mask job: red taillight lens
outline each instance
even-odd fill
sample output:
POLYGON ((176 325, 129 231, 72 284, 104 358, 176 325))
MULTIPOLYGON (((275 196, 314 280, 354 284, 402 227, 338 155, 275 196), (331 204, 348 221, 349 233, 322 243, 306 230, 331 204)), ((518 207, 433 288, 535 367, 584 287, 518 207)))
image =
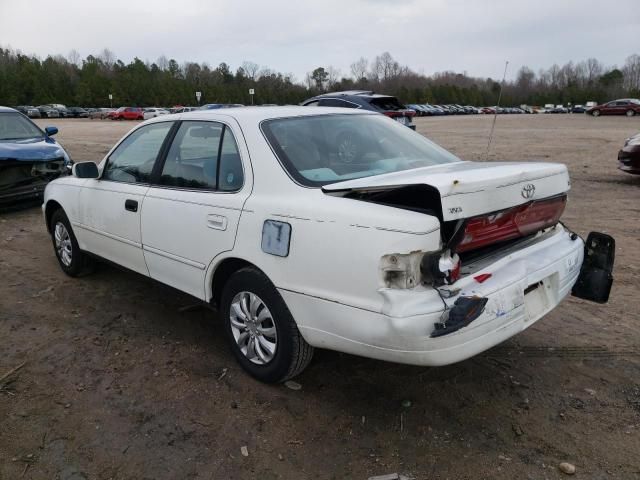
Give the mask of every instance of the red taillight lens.
POLYGON ((564 210, 566 203, 566 196, 563 195, 549 199, 535 201, 500 212, 484 216, 472 218, 467 221, 464 232, 460 241, 454 250, 459 253, 476 249, 495 243, 515 239, 555 225, 559 220, 564 210))

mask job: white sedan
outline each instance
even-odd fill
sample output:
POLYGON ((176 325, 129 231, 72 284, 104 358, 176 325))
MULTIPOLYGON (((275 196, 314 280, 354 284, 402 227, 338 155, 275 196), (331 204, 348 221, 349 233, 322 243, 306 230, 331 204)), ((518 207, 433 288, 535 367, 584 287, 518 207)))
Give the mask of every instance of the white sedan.
POLYGON ((168 110, 159 108, 145 108, 143 112, 143 116, 144 120, 146 120, 158 117, 158 116, 167 115, 170 113, 168 110))
POLYGON ((307 367, 315 347, 408 364, 435 366, 461 361, 487 349, 526 329, 555 307, 568 294, 606 303, 611 286, 614 240, 595 232, 585 242, 560 223, 570 185, 566 166, 552 163, 481 163, 462 161, 422 136, 381 115, 360 110, 306 107, 246 107, 162 116, 138 125, 111 149, 99 166, 92 162, 74 164, 72 175, 52 181, 46 189, 43 211, 60 267, 72 277, 88 269, 95 258, 103 258, 183 291, 217 307, 234 355, 245 370, 262 381, 277 382, 293 377, 307 367))

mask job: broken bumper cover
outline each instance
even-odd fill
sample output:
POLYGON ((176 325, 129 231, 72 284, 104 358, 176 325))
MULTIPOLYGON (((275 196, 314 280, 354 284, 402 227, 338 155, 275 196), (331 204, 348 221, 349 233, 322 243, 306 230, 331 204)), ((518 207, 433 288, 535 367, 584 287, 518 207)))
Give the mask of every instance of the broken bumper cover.
POLYGON ((0 207, 4 207, 24 202, 41 200, 48 182, 58 177, 67 173, 65 169, 66 160, 62 158, 42 161, 4 161, 0 162, 0 207))
POLYGON ((481 315, 464 328, 440 337, 431 338, 435 323, 441 322, 443 315, 443 301, 434 289, 395 290, 385 289, 381 291, 386 301, 381 314, 288 291, 280 291, 295 318, 305 339, 312 345, 362 356, 401 363, 428 366, 446 365, 467 359, 500 343, 526 329, 558 305, 571 290, 578 277, 584 254, 584 243, 580 238, 572 239, 570 232, 559 226, 541 241, 506 255, 482 267, 479 271, 465 277, 452 286, 460 289, 460 294, 444 300, 450 308, 459 296, 478 296, 487 298, 486 305, 481 315), (492 273, 491 278, 481 284, 472 278, 482 273, 492 273))

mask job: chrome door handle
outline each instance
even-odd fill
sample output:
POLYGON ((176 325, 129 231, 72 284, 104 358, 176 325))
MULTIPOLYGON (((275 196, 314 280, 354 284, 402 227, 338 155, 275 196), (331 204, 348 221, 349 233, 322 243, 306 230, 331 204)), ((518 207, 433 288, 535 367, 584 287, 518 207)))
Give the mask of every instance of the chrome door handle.
POLYGON ((226 217, 219 215, 209 214, 207 217, 207 227, 224 231, 226 230, 228 221, 226 217))

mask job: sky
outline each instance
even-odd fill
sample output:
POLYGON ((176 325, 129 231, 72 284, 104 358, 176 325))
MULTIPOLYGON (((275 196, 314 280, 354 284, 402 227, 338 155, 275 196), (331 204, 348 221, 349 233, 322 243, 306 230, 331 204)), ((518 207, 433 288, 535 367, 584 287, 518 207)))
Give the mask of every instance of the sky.
POLYGON ((361 57, 371 59, 387 50, 401 64, 419 73, 429 74, 442 71, 467 72, 471 76, 501 78, 506 60, 510 61, 507 78, 513 78, 522 64, 537 69, 593 57, 608 65, 623 65, 626 57, 640 51, 640 9, 637 0, 325 0, 318 1, 260 0, 56 0, 0 0, 0 45, 43 57, 55 54, 67 55, 74 48, 83 58, 107 48, 126 63, 135 57, 153 62, 161 55, 183 61, 206 62, 213 67, 224 61, 234 70, 247 60, 280 72, 293 74, 301 82, 306 73, 319 66, 333 66, 346 76, 350 74, 350 64, 361 57))

